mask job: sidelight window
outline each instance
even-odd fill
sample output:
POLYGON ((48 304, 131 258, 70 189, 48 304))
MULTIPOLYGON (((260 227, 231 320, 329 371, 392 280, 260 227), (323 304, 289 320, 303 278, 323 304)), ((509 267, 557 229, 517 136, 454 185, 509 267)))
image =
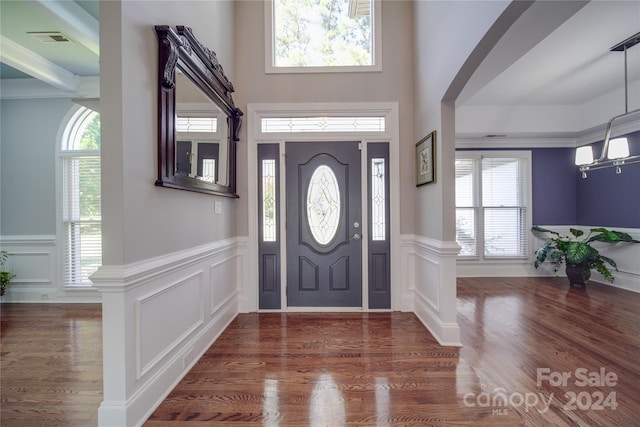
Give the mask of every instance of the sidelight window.
POLYGON ((257 180, 259 201, 258 208, 259 252, 259 308, 264 309, 277 309, 281 306, 280 283, 280 258, 279 225, 279 144, 258 144, 258 175, 257 180))
POLYGON ((386 238, 386 191, 385 184, 386 180, 385 171, 385 158, 371 158, 371 192, 372 240, 377 241, 384 241, 386 238))
POLYGON ((275 173, 276 169, 276 163, 275 159, 262 159, 262 218, 263 242, 276 242, 276 177, 275 173))

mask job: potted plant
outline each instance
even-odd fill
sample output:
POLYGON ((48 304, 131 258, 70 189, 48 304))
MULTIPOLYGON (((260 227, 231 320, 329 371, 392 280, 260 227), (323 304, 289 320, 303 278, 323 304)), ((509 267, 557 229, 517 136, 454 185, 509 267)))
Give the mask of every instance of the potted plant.
POLYGON ((588 235, 583 237, 585 233, 581 230, 570 228, 571 236, 563 236, 554 231, 536 226, 531 228, 533 232, 548 233, 554 236, 547 239, 543 245, 536 250, 536 259, 534 264, 537 269, 546 259, 553 265, 553 271, 557 272, 564 262, 566 269, 566 273, 571 286, 584 287, 591 275, 591 269, 595 269, 604 276, 607 281, 613 282, 614 278, 607 264, 618 271, 617 266, 614 260, 601 254, 590 244, 594 242, 617 243, 640 243, 640 241, 633 239, 629 234, 600 227, 591 229, 588 235))
POLYGON ((5 295, 6 287, 10 281, 15 275, 11 274, 11 272, 4 270, 6 261, 8 257, 7 251, 0 251, 0 296, 5 295))

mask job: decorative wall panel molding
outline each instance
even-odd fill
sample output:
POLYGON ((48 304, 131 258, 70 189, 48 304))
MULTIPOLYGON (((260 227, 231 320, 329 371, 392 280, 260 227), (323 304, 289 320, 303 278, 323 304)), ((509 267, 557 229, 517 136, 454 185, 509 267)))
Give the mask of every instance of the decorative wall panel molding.
POLYGON ((127 265, 101 267, 91 278, 103 297, 104 400, 99 409, 99 425, 141 425, 235 317, 238 313, 238 285, 242 279, 241 270, 245 269, 241 255, 244 239, 232 238, 127 265), (137 363, 126 363, 129 359, 137 363))
POLYGON ((9 256, 5 267, 15 275, 10 284, 3 300, 10 302, 45 302, 56 301, 58 297, 58 290, 56 277, 57 273, 56 263, 57 255, 56 235, 14 235, 0 237, 0 247, 7 252, 9 256))
POLYGON ((137 378, 138 380, 165 357, 170 352, 175 349, 192 333, 203 324, 203 271, 197 271, 184 278, 152 293, 136 300, 134 308, 136 318, 137 378), (190 308, 182 311, 181 307, 190 308), (156 334, 160 329, 163 334, 156 334))
POLYGON ((401 240, 401 257, 403 263, 401 270, 405 276, 402 280, 403 286, 403 305, 410 304, 411 309, 438 341, 441 345, 460 346, 460 333, 456 318, 457 312, 456 304, 455 263, 459 248, 456 242, 446 242, 415 235, 402 235, 401 240))

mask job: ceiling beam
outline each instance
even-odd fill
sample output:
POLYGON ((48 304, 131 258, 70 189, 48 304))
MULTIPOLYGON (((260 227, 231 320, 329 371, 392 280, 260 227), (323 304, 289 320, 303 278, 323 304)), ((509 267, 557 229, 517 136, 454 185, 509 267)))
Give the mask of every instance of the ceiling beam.
POLYGON ((29 3, 47 19, 58 25, 61 31, 70 38, 86 47, 95 54, 99 56, 99 22, 92 16, 73 1, 63 0, 37 0, 29 3))
POLYGON ((79 77, 80 83, 78 89, 74 92, 59 89, 44 82, 33 78, 0 79, 0 99, 33 99, 56 98, 99 98, 99 77, 79 77))
POLYGON ((0 62, 4 63, 35 78, 62 90, 75 92, 81 83, 79 77, 72 73, 13 41, 1 35, 0 36, 0 62))

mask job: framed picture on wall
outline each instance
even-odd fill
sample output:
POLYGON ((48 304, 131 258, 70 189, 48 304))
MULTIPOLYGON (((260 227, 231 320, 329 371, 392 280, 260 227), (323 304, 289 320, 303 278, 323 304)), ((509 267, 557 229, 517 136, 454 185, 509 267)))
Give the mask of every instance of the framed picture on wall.
POLYGON ((416 186, 422 185, 435 182, 436 172, 436 159, 435 155, 436 135, 436 131, 434 131, 416 143, 416 186))

